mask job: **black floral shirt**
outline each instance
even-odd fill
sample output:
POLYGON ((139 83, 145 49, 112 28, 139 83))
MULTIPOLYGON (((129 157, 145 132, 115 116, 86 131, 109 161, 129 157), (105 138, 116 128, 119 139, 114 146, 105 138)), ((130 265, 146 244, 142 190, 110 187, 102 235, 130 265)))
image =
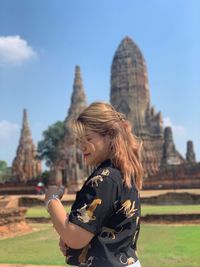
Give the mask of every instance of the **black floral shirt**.
POLYGON ((107 160, 100 165, 89 177, 84 184, 81 190, 77 192, 76 199, 69 215, 69 221, 91 232, 95 235, 88 245, 81 249, 74 249, 68 248, 67 251, 66 261, 68 264, 83 267, 120 267, 130 265, 137 261, 136 247, 140 226, 140 206, 139 193, 135 187, 127 188, 123 182, 122 175, 120 171, 112 166, 111 161, 107 160))

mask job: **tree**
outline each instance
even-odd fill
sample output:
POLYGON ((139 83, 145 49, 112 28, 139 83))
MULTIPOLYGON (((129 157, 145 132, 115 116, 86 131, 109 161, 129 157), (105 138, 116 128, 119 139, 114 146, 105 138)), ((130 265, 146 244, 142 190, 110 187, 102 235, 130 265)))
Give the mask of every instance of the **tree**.
POLYGON ((0 182, 4 182, 8 180, 9 178, 10 180, 11 174, 11 168, 7 166, 7 162, 2 160, 0 160, 0 182))
POLYGON ((5 171, 5 170, 7 167, 7 162, 2 160, 0 160, 0 172, 5 171))
POLYGON ((58 152, 57 147, 58 143, 64 136, 64 122, 60 121, 57 122, 53 124, 54 125, 49 126, 47 130, 43 132, 43 140, 39 141, 38 144, 38 154, 39 158, 45 160, 47 166, 52 166, 55 162, 58 157, 58 152))
POLYGON ((42 181, 45 185, 46 186, 47 186, 49 179, 50 172, 47 170, 46 170, 41 174, 42 180, 42 181))

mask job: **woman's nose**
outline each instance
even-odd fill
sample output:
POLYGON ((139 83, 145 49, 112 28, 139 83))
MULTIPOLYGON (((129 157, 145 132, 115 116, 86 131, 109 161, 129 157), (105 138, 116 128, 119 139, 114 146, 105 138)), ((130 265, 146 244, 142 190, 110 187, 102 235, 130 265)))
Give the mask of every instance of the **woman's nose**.
POLYGON ((86 149, 86 146, 82 143, 80 143, 80 149, 83 153, 86 149))

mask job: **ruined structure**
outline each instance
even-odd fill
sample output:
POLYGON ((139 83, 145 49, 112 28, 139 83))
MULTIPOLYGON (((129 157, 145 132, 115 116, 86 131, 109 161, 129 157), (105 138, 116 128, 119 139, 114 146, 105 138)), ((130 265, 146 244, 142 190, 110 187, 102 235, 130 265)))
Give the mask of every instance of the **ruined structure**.
POLYGON ((70 121, 77 117, 86 106, 86 98, 85 94, 79 66, 76 66, 75 71, 75 75, 73 87, 73 91, 71 99, 71 104, 68 113, 67 117, 65 119, 65 131, 64 138, 60 142, 58 146, 59 158, 56 164, 55 168, 63 170, 63 176, 68 188, 68 192, 73 192, 78 190, 83 183, 83 179, 88 173, 88 168, 84 164, 82 154, 79 148, 76 140, 75 140, 70 128, 70 121))
POLYGON ((23 122, 22 126, 20 139, 19 144, 17 150, 16 156, 13 161, 12 168, 12 176, 19 181, 24 183, 36 177, 41 174, 41 164, 40 162, 37 158, 37 153, 35 145, 33 143, 29 126, 28 121, 27 113, 26 109, 24 109, 23 114, 23 122))
MULTIPOLYGON (((133 133, 143 142, 142 161, 145 177, 144 188, 179 188, 200 187, 200 163, 196 163, 195 154, 192 141, 188 141, 187 148, 186 159, 176 149, 173 139, 173 133, 170 127, 163 128, 162 116, 161 112, 157 112, 151 102, 146 63, 144 58, 138 46, 129 37, 125 37, 122 41, 115 52, 111 69, 111 83, 110 102, 117 110, 125 114, 127 118, 132 124, 133 133)), ((76 66, 71 103, 65 122, 65 132, 64 136, 60 141, 57 147, 57 159, 54 166, 55 170, 62 170, 63 184, 66 184, 69 192, 77 191, 83 183, 85 177, 92 171, 84 165, 82 154, 72 133, 70 127, 70 121, 77 116, 86 106, 86 98, 85 94, 79 66, 76 66)), ((20 141, 17 151, 17 155, 13 162, 13 176, 24 182, 36 176, 40 173, 40 163, 36 158, 36 151, 33 144, 28 124, 26 110, 24 114, 23 124, 20 141)))
MULTIPOLYGON (((125 37, 121 42, 114 56, 111 69, 111 87, 110 100, 112 105, 119 111, 125 114, 128 119, 132 124, 133 128, 133 133, 143 141, 142 160, 145 176, 144 188, 175 188, 200 187, 200 165, 196 161, 192 142, 188 140, 187 147, 186 159, 177 151, 173 139, 172 129, 169 127, 163 128, 162 116, 161 112, 157 112, 151 103, 146 64, 143 56, 137 45, 129 37, 125 37)), ((85 95, 80 74, 80 68, 76 67, 72 98, 67 118, 65 120, 65 136, 59 145, 59 151, 61 160, 58 160, 57 168, 62 168, 64 177, 68 184, 69 189, 72 184, 71 191, 76 191, 79 184, 83 183, 83 178, 88 175, 89 171, 84 165, 83 159, 75 141, 72 136, 69 125, 71 118, 76 117, 83 109, 86 105, 85 95)))
POLYGON ((175 147, 174 141, 173 140, 173 136, 171 127, 166 127, 164 131, 164 141, 163 150, 162 163, 162 167, 168 165, 178 165, 185 162, 183 157, 177 151, 175 147))
MULTIPOLYGON (((133 133, 140 138, 143 142, 142 161, 145 173, 145 179, 144 188, 174 188, 176 183, 177 188, 184 187, 200 187, 200 165, 195 162, 195 155, 192 142, 188 141, 186 159, 177 151, 173 139, 172 129, 169 127, 163 128, 162 116, 161 112, 157 112, 151 103, 146 64, 143 56, 137 45, 129 37, 125 37, 121 42, 114 56, 111 69, 111 89, 110 100, 112 105, 119 111, 125 114, 132 124, 133 128, 133 133)), ((70 119, 77 116, 86 105, 85 95, 80 74, 80 68, 76 67, 72 98, 67 118, 65 120, 65 138, 60 142, 59 147, 60 158, 57 163, 57 168, 63 169, 63 175, 67 181, 68 187, 75 184, 71 191, 76 191, 79 184, 83 183, 83 178, 88 175, 88 170, 84 167, 84 163, 80 152, 71 134, 69 125, 70 119)))
POLYGON ((77 117, 80 113, 87 105, 86 100, 86 96, 84 90, 83 82, 81 77, 80 66, 77 65, 75 68, 75 74, 73 87, 73 91, 71 99, 71 105, 68 111, 68 114, 65 120, 66 129, 66 133, 68 130, 68 121, 73 118, 77 117))
POLYGON ((153 175, 159 171, 163 156, 163 146, 165 146, 165 153, 164 160, 166 161, 170 160, 173 165, 184 160, 182 159, 176 150, 172 138, 168 133, 168 131, 164 139, 162 116, 161 112, 156 112, 154 107, 151 104, 146 65, 144 58, 140 50, 134 42, 127 36, 120 44, 114 56, 112 64, 111 75, 111 103, 117 110, 125 114, 132 124, 133 126, 133 133, 143 140, 143 153, 142 158, 145 172, 145 176, 153 175))
POLYGON ((191 164, 196 162, 196 158, 193 146, 193 142, 192 141, 188 141, 187 144, 187 146, 186 159, 188 163, 192 163, 191 164))
POLYGON ((19 199, 14 196, 7 196, 3 195, 5 196, 0 196, 0 239, 11 237, 15 236, 19 234, 26 233, 30 232, 32 230, 30 226, 26 223, 25 216, 25 214, 27 210, 25 207, 21 207, 19 204, 19 199))
POLYGON ((186 159, 177 151, 173 139, 172 129, 169 126, 163 129, 162 116, 161 112, 156 112, 154 107, 151 104, 146 64, 143 56, 137 45, 129 37, 125 37, 121 42, 114 56, 111 71, 111 102, 116 109, 126 115, 133 125, 133 133, 140 138, 143 142, 142 160, 145 173, 145 177, 144 188, 161 188, 200 187, 200 165, 195 162, 195 155, 193 147, 193 143, 190 140, 187 145, 187 150, 186 159))

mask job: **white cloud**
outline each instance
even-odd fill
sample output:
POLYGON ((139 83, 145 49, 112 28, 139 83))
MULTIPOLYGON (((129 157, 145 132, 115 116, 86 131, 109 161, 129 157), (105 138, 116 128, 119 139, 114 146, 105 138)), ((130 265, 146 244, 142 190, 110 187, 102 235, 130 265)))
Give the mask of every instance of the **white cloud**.
POLYGON ((170 118, 171 117, 167 117, 163 119, 163 123, 164 127, 170 126, 171 127, 174 134, 174 135, 179 136, 185 136, 186 134, 186 130, 183 126, 179 125, 177 125, 173 124, 170 118))
POLYGON ((20 128, 21 127, 17 124, 8 122, 8 121, 3 120, 1 121, 0 122, 0 142, 3 142, 11 138, 15 135, 19 133, 18 132, 20 128))
POLYGON ((15 36, 0 36, 0 64, 3 65, 19 65, 28 60, 37 56, 37 54, 33 49, 32 47, 28 45, 27 41, 21 38, 21 37, 17 35, 15 36))

